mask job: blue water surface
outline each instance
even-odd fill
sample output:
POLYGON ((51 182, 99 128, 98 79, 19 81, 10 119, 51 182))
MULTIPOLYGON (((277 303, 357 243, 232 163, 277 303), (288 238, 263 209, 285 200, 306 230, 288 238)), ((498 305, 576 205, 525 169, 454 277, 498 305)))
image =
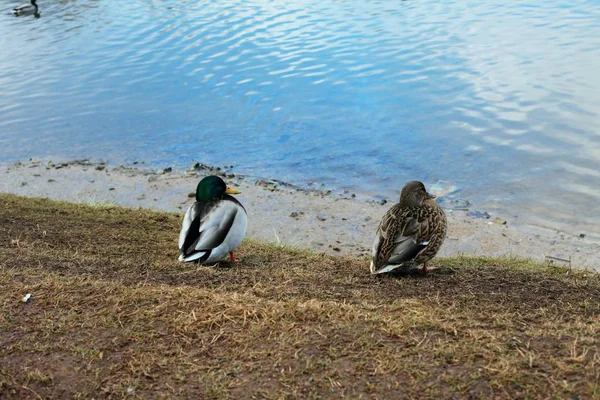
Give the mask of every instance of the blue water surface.
POLYGON ((600 7, 598 1, 531 0, 527 1, 324 0, 276 1, 38 0, 42 17, 9 15, 16 1, 0 0, 0 163, 35 158, 69 159, 85 157, 123 163, 144 160, 148 165, 186 167, 194 161, 223 165, 234 164, 239 172, 281 179, 303 186, 315 181, 330 188, 395 198, 402 183, 416 178, 430 185, 440 181, 460 189, 454 196, 470 200, 475 208, 491 211, 517 222, 600 235, 600 7))

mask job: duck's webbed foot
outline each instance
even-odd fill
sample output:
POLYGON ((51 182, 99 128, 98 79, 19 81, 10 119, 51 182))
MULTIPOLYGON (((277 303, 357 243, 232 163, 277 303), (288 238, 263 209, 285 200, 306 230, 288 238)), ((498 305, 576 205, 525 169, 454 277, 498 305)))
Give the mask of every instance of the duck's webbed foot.
POLYGON ((229 254, 230 254, 230 261, 236 263, 238 263, 242 260, 235 258, 234 253, 232 250, 229 254))
POLYGON ((427 266, 427 263, 424 263, 422 268, 421 269, 423 273, 427 273, 431 271, 439 269, 438 267, 432 266, 427 266))

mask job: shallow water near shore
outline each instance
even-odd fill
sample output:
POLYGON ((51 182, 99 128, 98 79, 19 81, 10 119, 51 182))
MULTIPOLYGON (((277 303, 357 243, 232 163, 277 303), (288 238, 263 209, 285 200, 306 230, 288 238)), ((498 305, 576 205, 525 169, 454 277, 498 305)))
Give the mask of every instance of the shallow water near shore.
POLYGON ((371 2, 219 2, 131 1, 39 2, 41 18, 9 16, 13 3, 5 0, 0 15, 0 128, 1 164, 35 157, 67 160, 82 157, 126 163, 145 159, 148 166, 186 168, 195 160, 217 165, 234 164, 239 172, 279 179, 306 187, 324 184, 326 188, 394 199, 401 184, 411 179, 456 186, 453 197, 532 229, 553 229, 600 238, 600 134, 600 79, 595 71, 600 62, 600 9, 595 1, 569 3, 564 1, 470 2, 387 1, 371 2))

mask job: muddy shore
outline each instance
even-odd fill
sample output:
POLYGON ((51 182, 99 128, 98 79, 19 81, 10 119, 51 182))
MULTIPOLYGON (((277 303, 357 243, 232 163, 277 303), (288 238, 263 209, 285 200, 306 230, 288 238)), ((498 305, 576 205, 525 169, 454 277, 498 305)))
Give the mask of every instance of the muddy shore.
MULTIPOLYGON (((243 191, 237 197, 245 206, 249 215, 248 236, 264 241, 284 244, 326 253, 359 256, 369 255, 375 231, 381 217, 392 204, 384 200, 355 198, 352 193, 334 194, 325 189, 299 188, 274 179, 241 175, 228 167, 213 167, 197 163, 187 171, 153 170, 140 164, 128 167, 79 160, 64 162, 30 160, 0 167, 0 192, 96 205, 114 204, 137 208, 148 208, 182 213, 193 201, 193 193, 200 178, 210 174, 219 174, 231 185, 243 191)), ((474 218, 472 211, 485 212, 481 210, 453 209, 445 205, 449 224, 448 236, 439 256, 469 255, 531 258, 538 261, 550 260, 563 264, 570 262, 572 266, 599 270, 600 246, 582 235, 574 236, 559 231, 547 230, 536 233, 505 224, 501 216, 492 215, 488 218, 474 218)), ((396 201, 400 186, 389 195, 389 200, 396 201)))

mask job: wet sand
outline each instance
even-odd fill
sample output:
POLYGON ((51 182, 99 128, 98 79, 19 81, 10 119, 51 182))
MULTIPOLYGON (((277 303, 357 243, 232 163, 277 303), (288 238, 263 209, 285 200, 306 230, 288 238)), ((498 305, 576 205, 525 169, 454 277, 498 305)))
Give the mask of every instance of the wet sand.
MULTIPOLYGON (((182 213, 193 201, 193 193, 199 179, 210 174, 222 174, 227 183, 241 190, 242 194, 236 196, 245 206, 249 215, 248 236, 256 239, 329 253, 356 256, 368 256, 379 220, 392 203, 355 198, 348 194, 332 194, 328 191, 298 188, 280 181, 257 177, 239 175, 229 168, 215 168, 199 164, 187 171, 150 170, 141 166, 137 168, 91 163, 86 160, 57 163, 33 160, 0 167, 0 192, 87 204, 114 204, 136 208, 140 207, 182 213)), ((502 224, 501 216, 492 215, 490 219, 469 217, 466 209, 456 210, 445 208, 449 224, 448 236, 439 254, 443 257, 461 255, 482 256, 520 257, 543 261, 551 257, 555 263, 568 264, 568 259, 574 267, 599 270, 600 246, 586 238, 548 229, 535 233, 509 225, 502 224)), ((397 199, 400 187, 390 193, 389 198, 397 199)))

